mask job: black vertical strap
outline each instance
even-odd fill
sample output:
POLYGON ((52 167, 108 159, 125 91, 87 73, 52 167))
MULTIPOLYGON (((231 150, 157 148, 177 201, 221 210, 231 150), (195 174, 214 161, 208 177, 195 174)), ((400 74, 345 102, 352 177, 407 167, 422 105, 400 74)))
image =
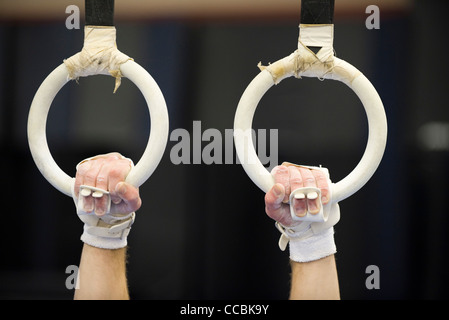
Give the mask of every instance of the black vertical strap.
POLYGON ((114 0, 85 0, 85 20, 86 26, 90 25, 91 26, 114 26, 114 0))
POLYGON ((334 4, 335 0, 301 0, 301 24, 333 24, 334 8, 334 4))

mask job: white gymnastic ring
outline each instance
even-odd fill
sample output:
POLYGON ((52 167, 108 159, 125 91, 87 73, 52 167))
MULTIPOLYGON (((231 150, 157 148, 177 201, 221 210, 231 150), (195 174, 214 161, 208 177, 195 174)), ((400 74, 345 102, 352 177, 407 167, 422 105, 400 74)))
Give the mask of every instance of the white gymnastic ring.
MULTIPOLYGON (((359 190, 372 176, 380 163, 385 149, 387 136, 387 122, 383 104, 376 90, 367 78, 354 67, 341 59, 335 58, 335 63, 339 66, 322 78, 338 80, 344 82, 357 94, 363 105, 367 116, 369 129, 368 140, 365 151, 360 161, 350 174, 340 181, 332 185, 332 202, 338 202, 350 196, 359 190)), ((266 193, 275 184, 272 176, 260 161, 256 153, 252 139, 247 139, 247 132, 250 132, 255 111, 263 95, 272 87, 275 82, 271 73, 266 69, 259 73, 247 87, 241 98, 236 111, 234 123, 234 138, 237 155, 246 173, 257 186, 266 193)), ((294 71, 289 73, 281 79, 294 75, 294 71)), ((312 76, 309 70, 307 76, 312 76)))
MULTIPOLYGON (((51 104, 59 90, 69 81, 66 65, 62 64, 47 76, 37 91, 31 105, 28 118, 28 138, 30 150, 37 167, 45 178, 57 189, 66 195, 71 196, 73 179, 58 167, 51 154, 46 140, 46 125, 47 117, 51 104)), ((151 121, 150 136, 145 150, 141 158, 127 176, 126 181, 137 187, 143 184, 151 175, 158 165, 164 153, 168 138, 169 124, 167 108, 162 92, 155 81, 147 71, 131 59, 120 66, 122 75, 130 79, 141 91, 148 106, 151 121)))

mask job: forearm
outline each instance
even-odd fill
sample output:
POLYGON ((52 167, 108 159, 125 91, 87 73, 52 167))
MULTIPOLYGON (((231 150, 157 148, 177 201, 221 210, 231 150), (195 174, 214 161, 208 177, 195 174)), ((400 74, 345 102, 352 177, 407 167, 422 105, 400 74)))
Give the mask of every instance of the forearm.
POLYGON ((79 286, 75 293, 74 299, 79 300, 91 299, 100 300, 106 299, 119 300, 129 299, 128 289, 126 275, 126 248, 116 249, 112 250, 96 248, 84 243, 78 275, 79 279, 79 286))
POLYGON ((340 300, 338 277, 334 255, 330 255, 330 256, 317 260, 309 262, 302 262, 302 263, 291 261, 291 268, 292 270, 290 300, 340 300))

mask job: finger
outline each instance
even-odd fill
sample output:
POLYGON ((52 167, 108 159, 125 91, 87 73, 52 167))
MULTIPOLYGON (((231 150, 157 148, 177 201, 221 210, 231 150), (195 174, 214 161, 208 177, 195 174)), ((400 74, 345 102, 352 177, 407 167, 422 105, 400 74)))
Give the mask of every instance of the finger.
POLYGON ((294 210, 296 216, 300 217, 304 217, 306 215, 307 211, 307 201, 305 197, 303 198, 295 198, 293 199, 291 204, 294 210))
MULTIPOLYGON (((311 170, 304 168, 299 168, 302 176, 304 180, 304 187, 317 187, 317 182, 316 184, 315 178, 311 170)), ((312 214, 316 214, 320 211, 321 207, 320 208, 320 203, 318 200, 316 192, 314 195, 310 194, 307 198, 307 210, 312 214)))
POLYGON ((124 161, 114 162, 113 166, 109 172, 109 183, 108 187, 111 195, 111 200, 114 204, 118 204, 122 201, 121 197, 117 193, 116 188, 118 183, 124 182, 131 168, 128 160, 122 160, 124 161))
POLYGON ((289 182, 291 187, 291 191, 293 191, 296 189, 304 187, 304 179, 298 167, 296 167, 290 166, 289 168, 288 166, 289 176, 289 182))
POLYGON ((140 208, 142 203, 141 199, 139 195, 139 189, 125 182, 119 182, 116 186, 115 191, 122 200, 120 204, 116 206, 116 211, 122 211, 117 213, 125 213, 136 211, 140 208))
POLYGON ((290 226, 292 222, 289 210, 289 206, 283 203, 283 201, 285 194, 285 189, 283 185, 279 183, 277 183, 266 193, 265 198, 265 210, 268 216, 274 220, 279 222, 285 226, 290 226))
POLYGON ((282 207, 282 202, 284 198, 285 194, 285 190, 283 185, 278 183, 279 184, 276 184, 266 193, 265 198, 266 212, 269 216, 275 220, 279 219, 279 212, 282 207))
POLYGON ((330 200, 330 188, 327 177, 326 176, 324 172, 320 170, 312 170, 312 174, 314 175, 317 187, 321 190, 321 200, 323 205, 327 204, 330 200))
MULTIPOLYGON (((101 216, 107 212, 109 204, 109 197, 102 195, 98 192, 94 192, 92 196, 94 204, 94 211, 96 215, 101 216)), ((108 174, 109 172, 108 165, 104 164, 100 169, 97 175, 96 180, 96 187, 103 190, 108 191, 108 174)))
POLYGON ((101 161, 93 160, 86 162, 86 164, 90 164, 89 169, 83 172, 83 184, 94 187, 96 186, 96 180, 99 173, 103 164, 101 161))
MULTIPOLYGON (((305 216, 307 212, 307 204, 306 199, 304 194, 296 193, 291 204, 297 217, 301 217, 305 216)), ((304 179, 298 167, 293 166, 289 166, 288 169, 289 170, 291 190, 293 191, 299 188, 304 187, 304 179)))
MULTIPOLYGON (((83 175, 84 179, 83 183, 84 185, 96 187, 96 183, 97 177, 100 171, 101 171, 102 163, 98 161, 91 161, 90 167, 83 175)), ((90 194, 86 196, 82 196, 82 210, 89 213, 94 211, 95 207, 95 203, 94 199, 91 194, 90 194)))
POLYGON ((90 168, 91 164, 90 162, 85 162, 78 166, 75 178, 75 182, 74 187, 75 197, 78 198, 79 196, 79 192, 80 186, 84 184, 84 177, 87 172, 90 168))
POLYGON ((283 166, 276 166, 272 171, 273 179, 274 177, 275 183, 277 183, 282 184, 284 188, 284 197, 283 202, 287 204, 289 200, 289 196, 291 191, 289 179, 289 172, 287 167, 283 166))
POLYGON ((92 198, 94 203, 94 213, 98 216, 102 216, 107 213, 109 205, 109 197, 97 191, 92 194, 92 198))

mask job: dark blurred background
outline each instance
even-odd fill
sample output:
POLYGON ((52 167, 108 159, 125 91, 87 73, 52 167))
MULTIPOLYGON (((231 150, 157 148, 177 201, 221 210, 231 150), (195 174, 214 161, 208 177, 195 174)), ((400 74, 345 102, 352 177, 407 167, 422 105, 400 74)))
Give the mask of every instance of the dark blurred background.
MULTIPOLYGON (((449 209, 449 111, 447 105, 447 16, 448 2, 435 0, 336 1, 334 46, 337 56, 353 64, 371 80, 383 100, 389 124, 388 142, 383 160, 373 178, 356 194, 340 203, 342 218, 336 227, 337 261, 342 299, 448 299, 449 271, 448 247, 449 209), (365 7, 374 3, 380 8, 380 29, 367 30, 365 7), (369 265, 378 265, 380 272, 380 289, 369 290, 365 285, 369 265)), ((143 203, 129 238, 129 258, 128 273, 131 297, 137 299, 288 299, 289 279, 288 253, 277 249, 278 232, 264 211, 263 192, 254 185, 239 164, 195 164, 173 165, 169 152, 179 141, 168 141, 165 155, 156 171, 141 188, 143 203)), ((67 29, 65 8, 73 3, 84 9, 83 1, 56 1, 0 0, 0 130, 2 182, 1 207, 3 216, 0 267, 0 299, 72 299, 73 291, 66 288, 66 267, 80 263, 82 224, 75 214, 73 201, 53 188, 38 171, 29 151, 26 133, 28 111, 35 92, 46 76, 65 59, 80 51, 83 39, 83 16, 80 29, 67 29)), ((117 47, 148 70, 158 83, 165 96, 170 116, 170 132, 180 127, 192 132, 193 121, 201 121, 201 132, 213 127, 221 131, 224 139, 226 129, 232 129, 235 110, 245 88, 258 72, 257 63, 269 64, 296 50, 301 1, 205 1, 116 1, 117 47)), ((278 160, 329 167, 334 183, 343 178, 358 164, 366 145, 367 125, 363 107, 351 90, 341 83, 308 78, 300 80, 290 78, 269 90, 259 105, 254 121, 255 129, 278 129, 278 160)), ((52 105, 47 122, 48 143, 53 156, 62 169, 73 176, 76 164, 85 157, 116 150, 137 161, 143 152, 150 132, 146 104, 138 89, 127 79, 113 96, 114 79, 103 75, 69 82, 58 94, 52 105)))

